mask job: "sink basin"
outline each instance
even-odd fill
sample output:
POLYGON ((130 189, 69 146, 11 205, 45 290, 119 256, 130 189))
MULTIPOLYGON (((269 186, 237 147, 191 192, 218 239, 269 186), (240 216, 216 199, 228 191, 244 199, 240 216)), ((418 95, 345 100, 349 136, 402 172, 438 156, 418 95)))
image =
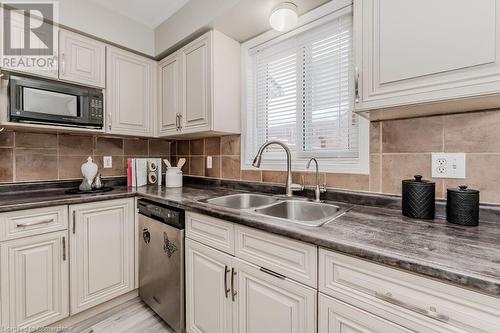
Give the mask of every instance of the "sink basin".
POLYGON ((282 201, 273 205, 260 208, 254 210, 256 213, 286 220, 286 221, 316 227, 320 226, 344 214, 348 209, 329 204, 296 200, 289 200, 285 201, 282 201))
POLYGON ((247 193, 241 194, 236 194, 224 196, 206 200, 207 203, 223 207, 234 209, 248 209, 265 206, 272 204, 277 202, 278 200, 272 197, 263 195, 247 193))

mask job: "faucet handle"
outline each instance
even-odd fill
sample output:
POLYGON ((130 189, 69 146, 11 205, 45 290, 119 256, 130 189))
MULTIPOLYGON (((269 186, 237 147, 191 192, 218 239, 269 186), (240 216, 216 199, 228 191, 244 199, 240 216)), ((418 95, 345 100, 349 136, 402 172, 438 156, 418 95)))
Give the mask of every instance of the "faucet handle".
POLYGON ((322 184, 320 187, 319 185, 320 191, 320 193, 325 193, 327 192, 326 183, 322 184))

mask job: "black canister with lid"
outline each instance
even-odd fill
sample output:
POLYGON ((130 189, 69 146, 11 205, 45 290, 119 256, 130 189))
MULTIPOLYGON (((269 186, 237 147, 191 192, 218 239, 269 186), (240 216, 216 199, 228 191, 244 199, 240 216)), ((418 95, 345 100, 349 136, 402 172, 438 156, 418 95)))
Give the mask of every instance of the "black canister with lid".
POLYGON ((421 219, 434 219, 435 213, 435 183, 430 181, 422 180, 422 175, 415 175, 414 179, 402 180, 402 212, 404 216, 421 219))
POLYGON ((447 221, 451 223, 468 226, 477 226, 479 223, 479 190, 468 189, 467 185, 462 185, 457 188, 451 188, 447 189, 447 203, 446 207, 447 215, 447 221))

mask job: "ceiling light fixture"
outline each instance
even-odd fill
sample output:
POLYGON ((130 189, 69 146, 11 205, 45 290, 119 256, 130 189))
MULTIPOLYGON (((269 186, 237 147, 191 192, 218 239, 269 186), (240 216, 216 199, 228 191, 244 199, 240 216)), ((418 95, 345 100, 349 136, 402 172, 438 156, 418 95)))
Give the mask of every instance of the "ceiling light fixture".
POLYGON ((275 7, 272 12, 269 19, 270 24, 273 29, 281 32, 286 31, 292 28, 296 25, 298 20, 297 7, 294 3, 288 2, 284 2, 275 7))

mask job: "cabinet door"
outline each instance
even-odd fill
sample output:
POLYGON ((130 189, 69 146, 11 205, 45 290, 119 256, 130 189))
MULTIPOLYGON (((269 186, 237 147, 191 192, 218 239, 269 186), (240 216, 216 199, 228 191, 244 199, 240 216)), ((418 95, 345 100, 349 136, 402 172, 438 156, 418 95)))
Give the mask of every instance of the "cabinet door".
POLYGON ((159 105, 160 109, 159 116, 159 136, 176 134, 178 131, 178 116, 181 112, 180 93, 181 88, 180 61, 179 53, 175 53, 159 63, 159 93, 160 101, 159 105))
POLYGON ((238 269, 237 309, 237 328, 234 332, 243 333, 316 333, 316 313, 317 291, 293 281, 263 272, 257 267, 235 258, 235 265, 238 269))
POLYGON ((84 36, 65 30, 61 30, 59 36, 59 42, 61 62, 59 69, 59 78, 63 80, 74 82, 80 84, 88 85, 105 88, 105 44, 84 36))
POLYGON ((190 333, 232 333, 233 307, 230 286, 232 258, 230 256, 186 238, 186 330, 190 333))
MULTIPOLYGON (((55 38, 53 46, 54 49, 53 56, 49 61, 53 61, 54 65, 50 70, 35 69, 28 63, 24 66, 19 66, 17 61, 11 64, 10 62, 2 61, 1 65, 3 69, 27 73, 53 79, 58 79, 57 60, 58 56, 57 52, 58 46, 57 35, 53 29, 58 29, 58 28, 48 24, 42 26, 42 22, 34 17, 30 17, 30 24, 33 26, 40 26, 37 30, 37 35, 31 33, 30 38, 30 48, 42 50, 48 46, 37 36, 43 36, 47 38, 51 35, 55 38)), ((13 11, 11 13, 11 34, 10 32, 11 48, 19 50, 15 56, 21 56, 21 50, 26 46, 25 33, 25 28, 24 24, 25 16, 21 12, 13 11)), ((29 59, 32 56, 41 56, 44 54, 41 53, 27 56, 29 59)), ((4 14, 0 9, 0 14, 4 14)))
POLYGON ((500 92, 500 4, 500 0, 459 1, 453 0, 432 1, 369 0, 355 2, 355 34, 357 41, 357 64, 362 78, 361 101, 355 108, 360 109, 379 108, 435 101, 500 92))
POLYGON ((183 108, 182 131, 186 133, 208 130, 210 129, 210 123, 212 107, 211 106, 211 70, 212 66, 211 47, 212 33, 207 33, 181 50, 182 60, 182 69, 183 91, 182 106, 183 108))
POLYGON ((141 136, 153 136, 152 124, 156 110, 155 92, 156 70, 156 64, 153 60, 113 47, 107 47, 107 68, 106 101, 108 119, 107 120, 107 132, 114 134, 132 135, 141 136))
POLYGON ((318 324, 319 328, 318 333, 406 333, 415 332, 376 316, 348 304, 319 293, 319 307, 318 324))
POLYGON ((48 325, 68 316, 69 287, 68 278, 67 230, 36 236, 28 237, 6 242, 1 245, 1 269, 2 295, 1 300, 4 316, 3 325, 20 329, 48 325))
POLYGON ((129 199, 107 201, 70 206, 70 212, 74 220, 70 233, 70 248, 71 306, 70 310, 72 315, 111 299, 134 289, 134 278, 135 274, 134 253, 135 249, 134 236, 134 199, 129 199))

